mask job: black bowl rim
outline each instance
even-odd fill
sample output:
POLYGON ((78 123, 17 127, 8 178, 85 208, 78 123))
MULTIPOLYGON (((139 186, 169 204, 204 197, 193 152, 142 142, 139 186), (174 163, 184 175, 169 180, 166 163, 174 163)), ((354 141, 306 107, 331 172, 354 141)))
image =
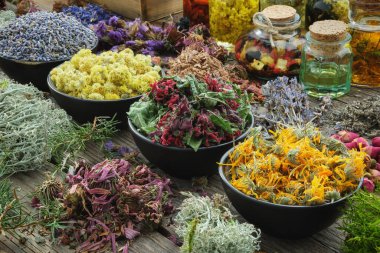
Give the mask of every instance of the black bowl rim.
MULTIPOLYGON (((311 206, 288 205, 278 204, 270 202, 257 199, 253 197, 247 195, 237 189, 231 185, 229 181, 228 181, 224 172, 224 166, 220 164, 222 164, 227 160, 229 155, 235 148, 236 147, 233 147, 227 151, 222 157, 220 160, 218 169, 220 178, 221 178, 225 185, 227 185, 229 189, 230 189, 240 196, 246 199, 257 203, 265 206, 276 207, 286 208, 293 209, 316 209, 321 208, 327 206, 335 205, 346 200, 346 199, 350 197, 354 194, 361 188, 364 178, 361 178, 360 180, 357 188, 342 198, 334 202, 311 206)), ((229 201, 233 202, 232 200, 229 201)))
MULTIPOLYGON (((63 92, 59 91, 51 79, 51 72, 50 72, 47 78, 47 81, 49 89, 54 92, 60 94, 60 95, 65 97, 71 99, 83 102, 103 103, 107 103, 124 102, 138 99, 142 97, 142 95, 140 95, 128 98, 124 98, 115 100, 102 100, 86 99, 75 97, 63 92)), ((58 67, 63 64, 61 64, 56 67, 58 67)))
MULTIPOLYGON (((19 60, 6 57, 5 57, 0 54, 0 59, 6 60, 7 61, 11 61, 15 63, 23 64, 28 65, 39 65, 55 63, 59 63, 67 61, 71 59, 75 54, 70 56, 69 57, 58 60, 44 61, 33 61, 19 60)), ((92 51, 97 47, 99 43, 99 39, 94 32, 96 39, 94 46, 90 48, 82 48, 85 49, 89 49, 92 51)), ((78 50, 77 54, 79 52, 78 50)))
MULTIPOLYGON (((191 152, 195 152, 192 148, 186 148, 188 147, 183 148, 170 146, 165 146, 161 144, 156 142, 151 142, 153 141, 138 131, 131 121, 129 117, 128 119, 128 123, 129 127, 131 130, 133 132, 142 139, 143 139, 153 145, 159 147, 167 149, 186 152, 186 151, 191 152)), ((232 144, 241 139, 246 137, 253 126, 254 122, 254 118, 252 113, 250 113, 251 117, 251 123, 247 128, 247 130, 240 135, 240 136, 235 139, 231 141, 208 147, 200 147, 196 152, 208 150, 215 149, 232 144)))

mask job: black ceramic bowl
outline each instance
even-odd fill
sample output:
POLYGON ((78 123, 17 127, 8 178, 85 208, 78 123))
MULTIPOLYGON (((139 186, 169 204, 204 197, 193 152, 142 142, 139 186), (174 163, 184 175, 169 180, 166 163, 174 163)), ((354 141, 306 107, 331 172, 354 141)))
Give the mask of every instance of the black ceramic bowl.
POLYGON ((210 147, 200 147, 197 152, 190 148, 184 148, 170 147, 155 143, 138 131, 129 119, 128 123, 130 131, 137 146, 141 152, 149 161, 157 166, 164 171, 173 176, 187 179, 193 177, 206 176, 216 172, 218 167, 217 162, 222 155, 236 143, 243 141, 248 134, 250 129, 253 125, 253 118, 251 121, 249 126, 245 132, 234 141, 233 141, 210 147))
MULTIPOLYGON (((229 176, 226 171, 227 167, 223 166, 219 166, 219 172, 224 190, 235 209, 249 222, 259 227, 264 232, 271 235, 283 238, 292 239, 297 239, 310 236, 332 225, 341 215, 346 203, 346 199, 353 195, 362 186, 362 179, 356 190, 336 202, 314 206, 295 206, 276 204, 256 199, 245 194, 233 187, 229 182, 229 176)), ((220 161, 221 164, 228 163, 228 156, 233 148, 224 154, 220 161)))
MULTIPOLYGON (((32 83, 34 86, 43 91, 49 91, 48 85, 46 79, 52 69, 66 61, 71 59, 71 57, 57 61, 39 62, 35 62, 15 60, 6 58, 0 56, 0 67, 6 75, 7 75, 12 79, 20 83, 25 84, 32 83)), ((97 46, 98 40, 95 45, 91 50, 95 50, 97 46)))
POLYGON ((65 93, 58 90, 55 85, 51 79, 49 73, 47 80, 48 86, 50 90, 52 96, 60 107, 64 109, 74 120, 80 123, 92 122, 95 117, 104 116, 113 117, 116 115, 115 119, 122 123, 122 124, 126 124, 127 120, 127 116, 126 114, 129 110, 130 105, 139 100, 141 96, 134 97, 125 99, 113 100, 96 100, 84 99, 71 96, 65 93))

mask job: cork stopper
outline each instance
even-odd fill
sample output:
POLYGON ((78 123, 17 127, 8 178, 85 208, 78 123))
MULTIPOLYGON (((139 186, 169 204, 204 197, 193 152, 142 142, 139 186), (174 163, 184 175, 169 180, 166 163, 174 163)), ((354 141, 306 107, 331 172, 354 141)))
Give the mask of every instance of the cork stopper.
POLYGON ((318 21, 312 24, 309 28, 310 34, 313 39, 324 42, 333 42, 340 41, 346 38, 347 30, 347 24, 341 21, 333 20, 326 20, 322 21, 318 21))
POLYGON ((283 22, 290 21, 294 19, 296 14, 296 9, 293 8, 293 7, 285 5, 273 5, 266 8, 262 11, 263 16, 264 15, 272 21, 279 22, 283 22))

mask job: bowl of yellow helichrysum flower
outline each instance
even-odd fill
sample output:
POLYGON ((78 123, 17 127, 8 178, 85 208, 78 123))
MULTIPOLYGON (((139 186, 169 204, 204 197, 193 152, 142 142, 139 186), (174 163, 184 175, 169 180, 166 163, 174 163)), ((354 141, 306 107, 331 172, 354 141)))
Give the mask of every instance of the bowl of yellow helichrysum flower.
POLYGON ((71 60, 65 62, 51 71, 48 77, 48 85, 53 97, 62 108, 77 121, 81 123, 92 121, 94 117, 103 116, 108 116, 112 117, 116 115, 116 119, 122 122, 126 122, 126 113, 129 109, 129 106, 140 98, 142 94, 150 90, 150 85, 160 79, 160 67, 152 64, 151 57, 139 54, 134 54, 132 50, 126 49, 120 52, 107 51, 97 55, 92 53, 90 50, 84 49, 73 56, 71 60))
POLYGON ((301 128, 295 127, 282 128, 270 133, 270 138, 264 138, 260 128, 254 128, 246 140, 228 151, 220 160, 219 174, 226 193, 235 208, 246 219, 259 227, 266 233, 285 238, 300 238, 309 236, 331 226, 341 214, 347 199, 361 187, 369 156, 364 151, 348 150, 341 142, 331 138, 323 136, 319 130, 311 126, 301 128))

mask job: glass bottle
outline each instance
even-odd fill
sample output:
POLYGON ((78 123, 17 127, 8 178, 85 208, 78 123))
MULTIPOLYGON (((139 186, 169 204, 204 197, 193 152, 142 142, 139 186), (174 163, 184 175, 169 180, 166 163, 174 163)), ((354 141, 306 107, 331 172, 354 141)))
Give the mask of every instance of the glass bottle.
POLYGON ((369 87, 380 87, 380 0, 350 0, 350 28, 352 36, 351 46, 352 46, 354 55, 353 70, 353 76, 352 81, 353 85, 369 87))
POLYGON ((347 31, 347 26, 343 21, 327 20, 325 21, 317 21, 310 27, 310 31, 306 35, 306 43, 303 49, 300 77, 300 81, 304 86, 306 93, 314 97, 322 97, 328 95, 334 98, 342 96, 350 91, 352 72, 352 62, 353 56, 351 48, 349 44, 351 40, 351 36, 347 31), (312 31, 325 31, 319 34, 312 31))
POLYGON ((263 12, 257 13, 254 17, 255 28, 247 34, 241 36, 237 41, 235 45, 235 56, 238 62, 244 66, 252 74, 261 79, 271 79, 281 75, 293 76, 299 74, 302 48, 306 40, 300 34, 300 17, 292 7, 279 5, 267 7, 263 12), (278 34, 271 34, 265 27, 266 22, 264 17, 266 11, 274 8, 277 6, 280 8, 288 8, 293 10, 293 14, 286 20, 275 20, 275 17, 269 18, 274 30, 278 30, 278 34))
POLYGON ((301 27, 304 28, 305 26, 305 22, 306 4, 307 0, 260 0, 260 11, 261 11, 268 7, 272 5, 287 5, 292 7, 296 9, 297 13, 300 15, 302 23, 301 22, 301 27))
POLYGON ((348 23, 349 0, 308 0, 306 7, 306 29, 315 22, 323 20, 339 20, 348 23))
POLYGON ((210 29, 213 37, 220 41, 232 43, 234 44, 240 35, 248 30, 252 28, 252 17, 259 9, 259 0, 209 0, 210 29))
POLYGON ((192 26, 198 24, 205 24, 208 28, 209 26, 209 5, 208 0, 183 0, 183 14, 184 16, 189 18, 191 27, 192 26))

